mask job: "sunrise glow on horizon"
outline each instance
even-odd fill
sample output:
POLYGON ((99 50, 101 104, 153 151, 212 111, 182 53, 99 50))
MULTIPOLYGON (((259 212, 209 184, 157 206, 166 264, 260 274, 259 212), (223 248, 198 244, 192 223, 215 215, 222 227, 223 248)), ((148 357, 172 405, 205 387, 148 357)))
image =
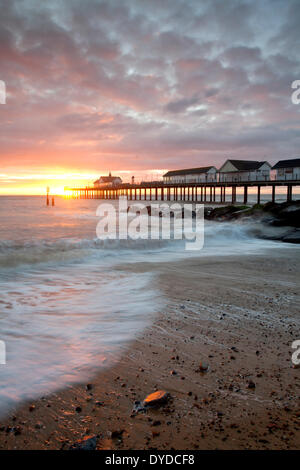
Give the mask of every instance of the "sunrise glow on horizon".
MULTIPOLYGON (((101 176, 109 175, 109 171, 105 170, 97 172, 80 172, 77 170, 72 171, 65 169, 49 168, 47 172, 24 173, 20 172, 8 174, 0 173, 0 195, 44 195, 48 186, 52 195, 66 195, 66 188, 93 186, 93 182, 101 176)), ((137 171, 123 170, 116 170, 111 173, 121 177, 124 183, 129 183, 133 175, 136 182, 145 181, 161 180, 163 173, 167 170, 162 170, 137 171)))

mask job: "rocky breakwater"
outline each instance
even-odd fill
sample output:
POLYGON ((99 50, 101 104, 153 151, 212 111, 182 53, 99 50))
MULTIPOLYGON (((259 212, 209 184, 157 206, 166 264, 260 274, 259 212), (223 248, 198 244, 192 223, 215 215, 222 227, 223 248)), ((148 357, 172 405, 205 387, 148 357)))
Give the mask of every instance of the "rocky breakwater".
POLYGON ((205 219, 220 222, 238 221, 248 223, 250 232, 260 238, 279 240, 290 243, 300 243, 300 201, 291 201, 293 202, 276 203, 269 202, 265 204, 257 204, 251 207, 234 205, 219 207, 205 211, 205 219))

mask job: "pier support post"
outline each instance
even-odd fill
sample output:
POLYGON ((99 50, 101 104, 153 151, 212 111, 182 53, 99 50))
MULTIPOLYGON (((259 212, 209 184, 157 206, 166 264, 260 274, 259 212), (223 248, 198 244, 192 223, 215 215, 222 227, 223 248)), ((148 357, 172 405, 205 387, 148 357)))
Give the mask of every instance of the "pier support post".
POLYGON ((288 185, 287 188, 287 202, 291 202, 292 200, 292 185, 288 185))
POLYGON ((222 189, 223 194, 222 195, 222 202, 226 202, 226 188, 225 185, 222 189))
POLYGON ((272 187, 272 203, 276 203, 275 202, 276 193, 275 195, 276 187, 274 184, 272 187))
POLYGON ((257 188, 257 204, 260 204, 260 198, 261 188, 259 185, 257 188))
POLYGON ((234 204, 236 199, 235 191, 236 189, 233 185, 232 188, 232 204, 234 204))
POLYGON ((244 188, 244 204, 247 204, 248 200, 248 186, 245 185, 244 188))

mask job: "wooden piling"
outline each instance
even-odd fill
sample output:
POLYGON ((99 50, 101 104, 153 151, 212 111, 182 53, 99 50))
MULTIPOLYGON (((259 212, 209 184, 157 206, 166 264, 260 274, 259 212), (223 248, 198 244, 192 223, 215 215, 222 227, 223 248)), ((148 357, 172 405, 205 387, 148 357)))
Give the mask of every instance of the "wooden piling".
POLYGON ((246 184, 244 187, 244 204, 247 204, 248 200, 248 187, 246 184))

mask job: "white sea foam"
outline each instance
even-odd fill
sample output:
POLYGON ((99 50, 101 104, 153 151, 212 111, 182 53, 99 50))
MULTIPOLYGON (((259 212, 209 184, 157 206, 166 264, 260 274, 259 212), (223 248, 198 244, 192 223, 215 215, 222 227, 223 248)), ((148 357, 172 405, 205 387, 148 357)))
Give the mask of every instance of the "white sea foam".
POLYGON ((90 263, 88 270, 78 265, 71 271, 63 266, 56 269, 38 269, 8 276, 0 285, 6 289, 1 296, 1 340, 5 341, 7 348, 7 356, 6 365, 0 366, 0 415, 21 400, 34 397, 58 389, 67 384, 88 380, 98 368, 109 366, 118 356, 122 348, 143 328, 148 324, 162 303, 161 295, 150 286, 150 276, 110 272, 90 263))

